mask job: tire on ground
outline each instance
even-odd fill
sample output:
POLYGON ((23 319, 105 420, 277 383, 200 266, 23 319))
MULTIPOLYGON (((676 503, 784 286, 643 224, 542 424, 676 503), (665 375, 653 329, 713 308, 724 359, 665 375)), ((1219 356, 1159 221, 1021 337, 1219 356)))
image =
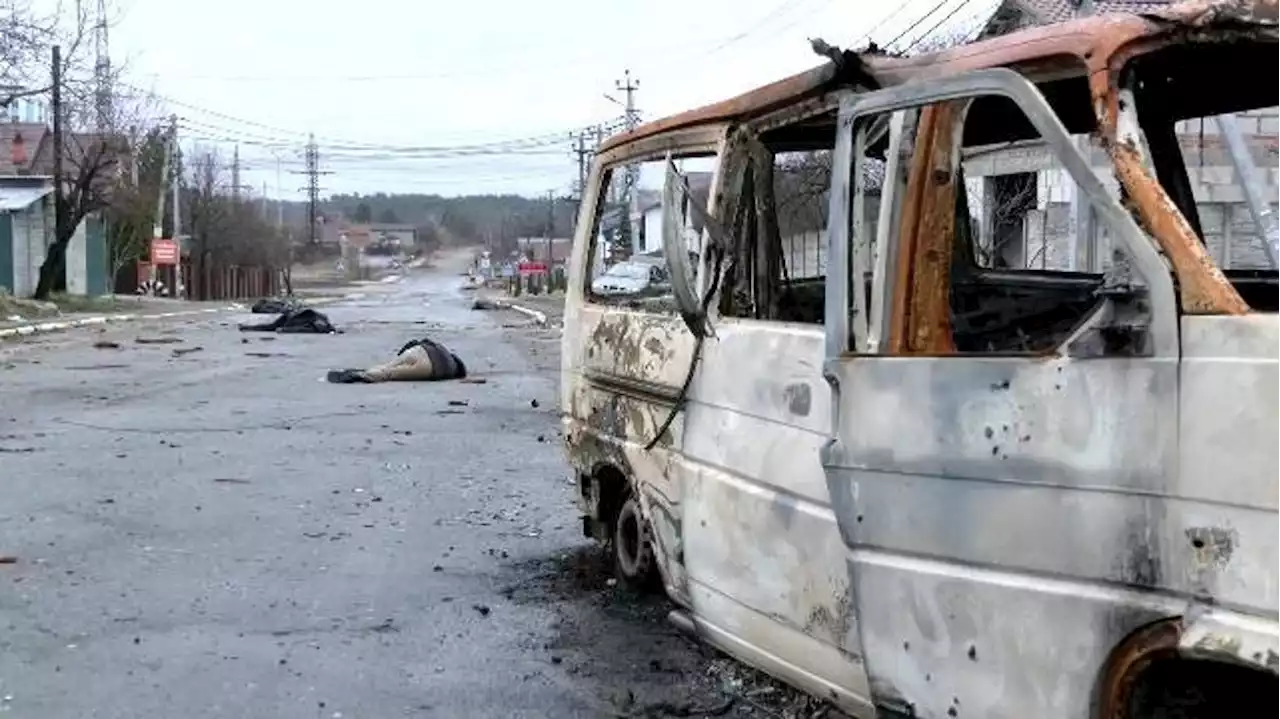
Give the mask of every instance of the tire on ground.
POLYGON ((650 528, 643 516, 639 502, 633 493, 628 493, 611 525, 613 529, 610 544, 614 568, 614 575, 619 585, 631 591, 642 592, 652 591, 661 585, 660 576, 652 546, 650 528))

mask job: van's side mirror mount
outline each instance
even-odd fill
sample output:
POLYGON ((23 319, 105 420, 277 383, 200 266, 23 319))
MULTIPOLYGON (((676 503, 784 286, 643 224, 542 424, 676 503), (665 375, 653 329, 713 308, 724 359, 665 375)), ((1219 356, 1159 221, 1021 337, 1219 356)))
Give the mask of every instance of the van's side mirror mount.
POLYGON ((686 324, 696 337, 704 337, 711 334, 705 309, 696 292, 695 275, 684 233, 686 221, 686 207, 693 219, 700 220, 709 231, 718 234, 720 228, 692 195, 686 181, 668 154, 662 202, 662 238, 664 253, 669 269, 671 287, 679 311, 686 324))

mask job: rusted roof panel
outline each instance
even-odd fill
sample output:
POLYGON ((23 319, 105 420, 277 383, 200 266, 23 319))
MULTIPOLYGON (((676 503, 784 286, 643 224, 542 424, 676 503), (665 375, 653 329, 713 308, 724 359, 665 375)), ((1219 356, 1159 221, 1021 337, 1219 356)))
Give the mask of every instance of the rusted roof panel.
POLYGON ((831 61, 733 98, 645 124, 604 141, 601 152, 669 131, 700 125, 739 121, 869 78, 882 87, 992 67, 1012 67, 1033 78, 1078 67, 1083 72, 1085 57, 1097 64, 1099 52, 1108 54, 1132 41, 1167 34, 1190 27, 1212 31, 1216 26, 1237 27, 1242 23, 1275 26, 1277 15, 1277 0, 1221 0, 1217 2, 1183 2, 1162 6, 1140 14, 1107 14, 1036 27, 931 53, 906 58, 883 55, 845 53, 848 61, 841 73, 831 61))

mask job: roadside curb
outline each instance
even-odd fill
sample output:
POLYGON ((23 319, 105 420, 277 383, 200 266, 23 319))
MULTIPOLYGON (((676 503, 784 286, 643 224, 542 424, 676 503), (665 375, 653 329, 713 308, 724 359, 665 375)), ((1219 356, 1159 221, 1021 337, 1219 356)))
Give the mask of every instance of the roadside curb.
MULTIPOLYGON (((248 307, 236 303, 227 306, 194 310, 188 310, 150 314, 131 313, 98 315, 75 320, 35 323, 8 328, 0 329, 0 340, 21 336, 28 336, 63 331, 76 328, 143 320, 163 319, 207 315, 233 311, 246 311, 248 307)), ((346 299, 346 297, 327 297, 306 301, 305 305, 314 306, 329 304, 346 299)))
POLYGON ((492 299, 493 305, 501 309, 507 309, 515 311, 525 315, 531 318, 538 324, 544 326, 548 324, 548 320, 546 314, 540 311, 527 307, 513 303, 507 300, 499 299, 492 299))

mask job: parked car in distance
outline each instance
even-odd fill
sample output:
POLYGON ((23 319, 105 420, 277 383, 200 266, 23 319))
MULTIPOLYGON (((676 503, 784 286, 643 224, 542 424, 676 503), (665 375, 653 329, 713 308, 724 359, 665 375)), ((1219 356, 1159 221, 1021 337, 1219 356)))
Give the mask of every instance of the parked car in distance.
POLYGON ((625 261, 611 266, 600 276, 592 282, 592 291, 595 295, 608 297, 639 296, 665 291, 669 286, 666 275, 665 267, 643 262, 625 261))

